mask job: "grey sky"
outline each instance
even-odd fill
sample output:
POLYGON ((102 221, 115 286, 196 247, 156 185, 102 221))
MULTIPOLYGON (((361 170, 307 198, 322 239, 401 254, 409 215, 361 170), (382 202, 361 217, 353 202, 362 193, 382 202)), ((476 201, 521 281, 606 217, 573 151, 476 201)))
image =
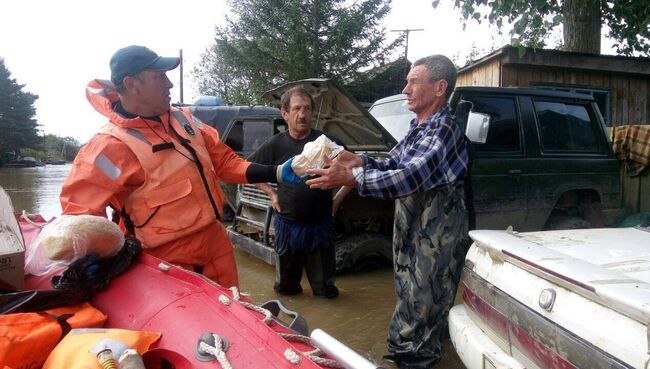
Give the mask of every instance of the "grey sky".
MULTIPOLYGON (((109 2, 75 1, 22 0, 3 3, 3 19, 0 23, 0 55, 18 83, 26 85, 24 90, 37 94, 37 118, 44 132, 64 136, 71 136, 84 143, 106 120, 93 110, 85 98, 84 89, 87 83, 94 78, 109 78, 108 60, 115 50, 131 44, 148 46, 160 55, 173 56, 183 49, 184 61, 184 95, 186 103, 193 101, 197 96, 190 73, 199 56, 212 41, 215 25, 223 21, 226 0, 209 1, 191 0, 178 1, 164 0, 114 0, 109 2)), ((422 28, 426 31, 410 33, 409 59, 413 60, 429 54, 441 53, 451 57, 458 55, 465 56, 474 43, 479 50, 489 49, 491 45, 501 46, 507 42, 508 36, 498 36, 496 30, 485 25, 471 25, 463 33, 457 10, 453 9, 449 0, 437 9, 431 8, 431 0, 394 0, 391 13, 385 21, 386 29, 422 28)), ((168 72, 170 79, 178 86, 179 71, 168 72)), ((176 85, 172 92, 172 101, 179 101, 179 89, 176 85)), ((398 34, 389 32, 386 37, 395 38, 398 34)))

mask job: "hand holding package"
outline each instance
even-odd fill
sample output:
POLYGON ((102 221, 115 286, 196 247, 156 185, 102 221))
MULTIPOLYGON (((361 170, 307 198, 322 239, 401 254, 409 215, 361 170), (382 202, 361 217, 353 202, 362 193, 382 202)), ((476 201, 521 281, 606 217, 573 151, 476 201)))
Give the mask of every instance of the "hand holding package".
POLYGON ((337 144, 324 135, 321 135, 315 140, 305 145, 301 154, 295 157, 292 163, 292 170, 299 176, 303 176, 307 174, 306 171, 310 169, 322 169, 325 165, 325 158, 333 159, 340 152, 345 148, 337 144))

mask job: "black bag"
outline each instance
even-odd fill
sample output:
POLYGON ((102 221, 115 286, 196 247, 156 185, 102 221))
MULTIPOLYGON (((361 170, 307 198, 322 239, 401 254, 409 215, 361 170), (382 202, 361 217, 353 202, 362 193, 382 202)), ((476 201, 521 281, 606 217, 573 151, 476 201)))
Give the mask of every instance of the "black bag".
POLYGON ((0 314, 19 313, 41 311, 62 306, 76 305, 90 300, 96 291, 100 291, 107 288, 111 279, 125 271, 134 262, 141 251, 140 243, 136 238, 126 237, 124 245, 116 255, 105 259, 98 259, 96 254, 88 255, 74 262, 59 276, 53 276, 52 281, 53 290, 32 290, 28 291, 6 290, 0 290, 0 314))

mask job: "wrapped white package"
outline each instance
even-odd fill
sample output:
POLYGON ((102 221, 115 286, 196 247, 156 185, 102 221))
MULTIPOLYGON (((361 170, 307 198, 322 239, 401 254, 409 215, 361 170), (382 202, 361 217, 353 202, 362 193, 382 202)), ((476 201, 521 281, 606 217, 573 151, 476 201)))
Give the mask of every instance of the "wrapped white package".
POLYGON ((324 135, 321 135, 315 140, 306 144, 305 145, 301 154, 295 157, 292 163, 292 168, 296 175, 300 176, 307 175, 306 171, 309 169, 322 169, 325 164, 325 157, 332 159, 341 151, 345 148, 337 144, 324 135))

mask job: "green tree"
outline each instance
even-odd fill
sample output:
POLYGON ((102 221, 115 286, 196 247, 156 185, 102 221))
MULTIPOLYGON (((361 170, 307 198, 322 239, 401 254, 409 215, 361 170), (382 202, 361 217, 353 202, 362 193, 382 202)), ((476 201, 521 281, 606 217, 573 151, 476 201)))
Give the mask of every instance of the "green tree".
POLYGON ((225 26, 216 28, 214 45, 206 50, 193 74, 199 83, 201 93, 220 92, 226 101, 236 103, 248 103, 263 92, 284 82, 306 78, 328 77, 344 81, 354 80, 360 71, 384 64, 395 49, 404 42, 401 38, 389 43, 385 43, 385 30, 378 24, 390 11, 390 0, 360 0, 353 2, 342 0, 240 0, 230 2, 231 14, 226 20, 225 26))
POLYGON ((216 40, 214 44, 208 47, 202 56, 197 66, 193 70, 193 76, 197 82, 200 93, 204 95, 222 97, 228 103, 246 103, 255 101, 255 95, 251 94, 247 80, 237 69, 232 67, 224 61, 222 49, 224 43, 220 40, 216 40))
MULTIPOLYGON (((562 26, 563 38, 563 50, 600 54, 601 24, 606 24, 610 29, 608 36, 616 42, 615 47, 619 54, 630 55, 637 53, 650 56, 650 0, 495 0, 455 0, 455 7, 459 8, 465 21, 474 19, 479 22, 485 20, 501 29, 506 22, 512 24, 511 36, 513 45, 522 45, 532 47, 544 47, 548 38, 557 27, 562 26)), ((436 8, 441 0, 433 0, 432 5, 436 8)))
POLYGON ((4 59, 0 57, 0 133, 0 154, 8 151, 17 152, 22 148, 27 148, 40 149, 42 139, 39 135, 39 126, 35 118, 36 109, 35 111, 34 103, 38 96, 31 93, 22 91, 24 86, 17 83, 15 79, 11 78, 11 73, 5 65, 4 59))
POLYGON ((60 160, 73 161, 80 148, 80 145, 78 141, 72 137, 62 137, 51 134, 46 134, 43 139, 43 149, 47 157, 54 160, 60 160))

